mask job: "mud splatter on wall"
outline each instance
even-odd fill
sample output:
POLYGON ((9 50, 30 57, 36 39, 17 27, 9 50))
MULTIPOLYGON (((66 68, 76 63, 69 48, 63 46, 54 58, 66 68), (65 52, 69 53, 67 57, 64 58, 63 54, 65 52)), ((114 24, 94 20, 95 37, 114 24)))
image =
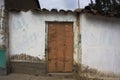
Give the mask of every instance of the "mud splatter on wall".
POLYGON ((11 60, 22 61, 20 60, 25 61, 38 62, 43 61, 41 60, 37 57, 31 56, 24 53, 19 54, 17 55, 18 54, 11 56, 11 60))

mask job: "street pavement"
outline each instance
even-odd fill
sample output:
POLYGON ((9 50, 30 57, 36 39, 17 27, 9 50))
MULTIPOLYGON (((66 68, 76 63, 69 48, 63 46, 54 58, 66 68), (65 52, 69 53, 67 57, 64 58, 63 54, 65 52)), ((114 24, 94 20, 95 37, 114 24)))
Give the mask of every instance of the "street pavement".
POLYGON ((71 77, 57 76, 47 76, 43 75, 45 76, 35 75, 21 74, 15 73, 11 73, 13 74, 10 74, 6 76, 0 76, 0 80, 77 80, 71 77))

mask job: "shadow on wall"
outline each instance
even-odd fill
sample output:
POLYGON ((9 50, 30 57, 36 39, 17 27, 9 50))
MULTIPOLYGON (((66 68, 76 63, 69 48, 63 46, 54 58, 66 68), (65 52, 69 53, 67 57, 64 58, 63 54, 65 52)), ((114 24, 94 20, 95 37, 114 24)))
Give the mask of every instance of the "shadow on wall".
MULTIPOLYGON (((91 78, 95 78, 99 79, 103 78, 103 79, 104 80, 104 78, 117 78, 120 79, 120 74, 116 74, 112 72, 106 72, 100 71, 98 70, 99 69, 91 68, 88 66, 81 65, 81 69, 80 74, 79 72, 80 77, 91 78)), ((113 80, 115 79, 111 79, 113 80)))

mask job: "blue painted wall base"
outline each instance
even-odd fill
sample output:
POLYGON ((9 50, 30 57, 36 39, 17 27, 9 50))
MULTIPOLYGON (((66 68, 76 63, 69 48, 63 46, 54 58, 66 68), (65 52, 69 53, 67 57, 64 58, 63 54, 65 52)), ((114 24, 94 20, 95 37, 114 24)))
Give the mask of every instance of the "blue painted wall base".
POLYGON ((0 77, 2 75, 6 75, 7 73, 6 65, 6 61, 5 50, 1 49, 0 50, 0 77))

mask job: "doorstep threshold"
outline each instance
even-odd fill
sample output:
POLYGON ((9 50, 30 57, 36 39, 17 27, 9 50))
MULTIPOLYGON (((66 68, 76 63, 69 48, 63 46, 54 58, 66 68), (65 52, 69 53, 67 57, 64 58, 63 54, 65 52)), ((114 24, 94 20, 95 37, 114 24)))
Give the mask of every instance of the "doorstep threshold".
POLYGON ((48 73, 48 75, 62 75, 60 76, 65 75, 73 75, 73 73, 48 73))

